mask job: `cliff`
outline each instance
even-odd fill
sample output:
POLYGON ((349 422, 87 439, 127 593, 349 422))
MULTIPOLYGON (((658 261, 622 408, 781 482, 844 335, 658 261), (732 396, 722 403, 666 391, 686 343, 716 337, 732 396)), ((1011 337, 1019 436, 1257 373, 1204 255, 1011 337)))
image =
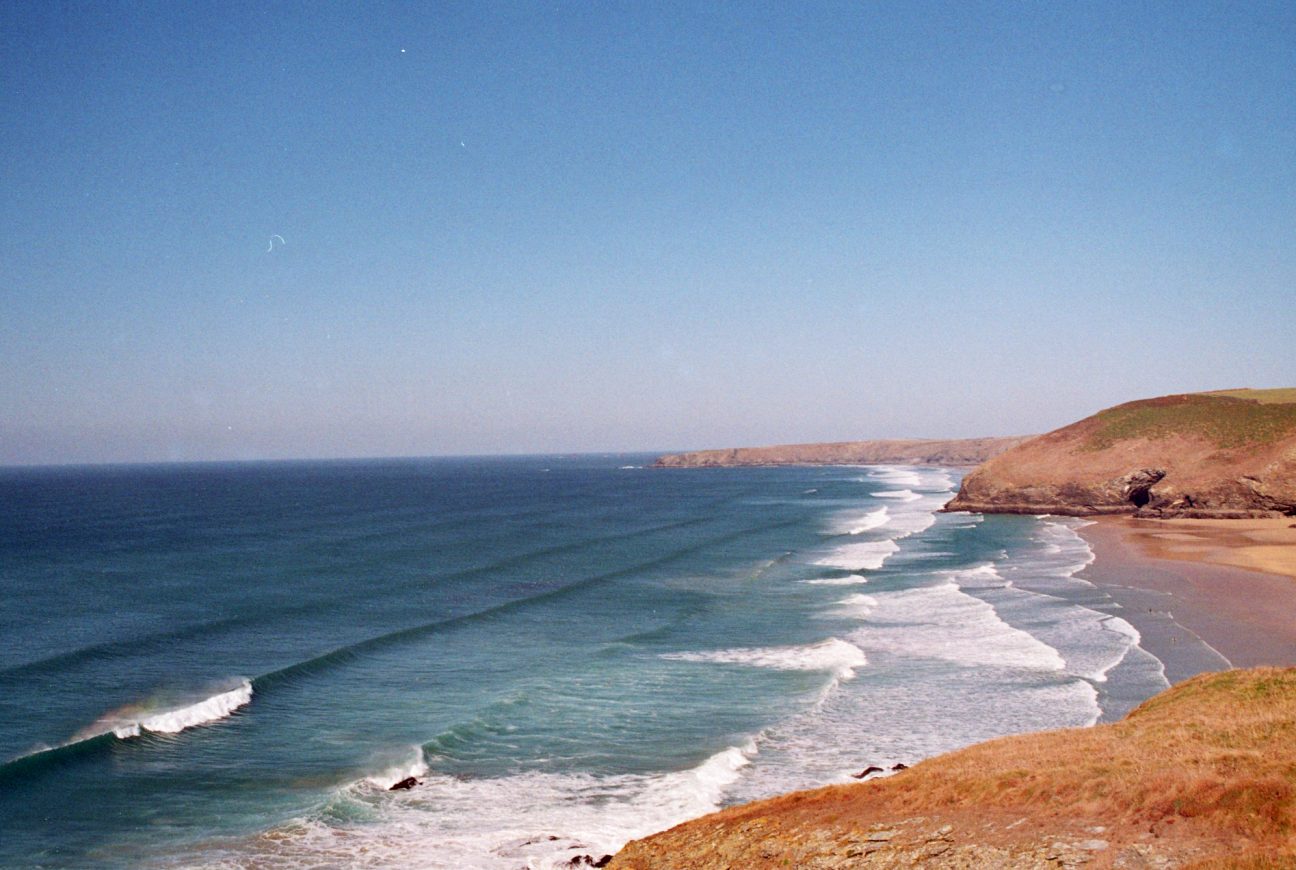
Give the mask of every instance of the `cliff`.
POLYGON ((663 456, 656 461, 655 467, 680 468, 746 466, 860 464, 898 464, 952 466, 975 466, 1024 441, 1027 437, 1002 437, 946 440, 924 439, 859 441, 708 450, 663 456))
POLYGON ((1242 390, 1169 396, 1121 404, 1065 427, 1024 442, 990 460, 966 476, 956 497, 946 506, 946 510, 1010 513, 1047 513, 1071 515, 1126 514, 1154 517, 1246 517, 1296 514, 1296 389, 1242 390))
POLYGON ((1296 860, 1296 669, 1265 668, 1201 675, 1148 700, 1119 723, 999 739, 925 761, 893 776, 857 784, 826 787, 727 809, 629 844, 609 864, 619 870, 804 867, 1054 868, 1059 867, 1286 867, 1296 860))

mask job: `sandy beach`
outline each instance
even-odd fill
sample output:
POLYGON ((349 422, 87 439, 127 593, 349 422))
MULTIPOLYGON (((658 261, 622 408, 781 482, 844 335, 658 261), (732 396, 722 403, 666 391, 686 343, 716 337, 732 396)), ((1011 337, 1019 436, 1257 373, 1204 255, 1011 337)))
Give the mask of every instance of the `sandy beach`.
POLYGON ((1296 664, 1296 531, 1290 519, 1234 520, 1136 520, 1126 517, 1105 517, 1079 530, 1095 551, 1095 562, 1080 575, 1105 589, 1122 606, 1118 613, 1142 633, 1144 648, 1165 662, 1167 678, 1174 683, 1201 671, 1237 667, 1296 664))

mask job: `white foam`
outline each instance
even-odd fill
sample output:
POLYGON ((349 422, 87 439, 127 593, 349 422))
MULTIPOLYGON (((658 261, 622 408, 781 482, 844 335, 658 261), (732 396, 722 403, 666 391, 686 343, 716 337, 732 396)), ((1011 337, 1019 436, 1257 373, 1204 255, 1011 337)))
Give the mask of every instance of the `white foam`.
POLYGON ((876 599, 870 595, 855 593, 838 600, 836 608, 831 611, 831 615, 859 619, 866 619, 878 606, 876 599))
POLYGON ((412 777, 418 779, 422 779, 430 772, 422 748, 417 745, 406 751, 404 760, 398 760, 365 778, 365 782, 380 789, 388 790, 394 785, 412 777))
POLYGON ((1090 565, 1095 559, 1094 552, 1086 540, 1077 533, 1077 529, 1089 524, 1089 521, 1065 521, 1059 518, 1048 517, 1042 523, 1036 538, 1049 554, 1056 555, 1065 560, 1065 564, 1059 567, 1059 572, 1065 576, 1070 577, 1090 565))
POLYGON ((800 581, 806 584, 811 585, 834 586, 846 586, 867 584, 868 579, 861 575, 853 574, 848 576, 838 577, 813 578, 800 581))
POLYGON ((1031 635, 1058 652, 1066 664, 1066 671, 1094 684, 1106 683, 1109 673, 1124 661, 1144 662, 1139 667, 1152 674, 1160 667, 1159 662, 1139 648, 1141 636, 1129 622, 1104 612, 1106 596, 1095 599, 1083 592, 1093 584, 1074 576, 1094 559, 1090 545, 1074 530, 1088 523, 1070 518, 1041 516, 1033 534, 1036 548, 1018 548, 1000 553, 999 563, 945 573, 962 588, 977 590, 1006 623, 1028 626, 1031 635), (1097 603, 1101 609, 1085 606, 1084 601, 1097 603), (1154 664, 1146 666, 1145 658, 1154 664))
POLYGON ((868 477, 883 481, 887 483, 905 486, 922 486, 922 479, 915 471, 894 467, 880 467, 870 472, 868 477))
POLYGON ((995 563, 991 562, 974 567, 941 572, 940 573, 954 582, 961 588, 989 588, 1006 586, 1008 582, 1001 576, 996 567, 995 563))
POLYGON ((683 661, 739 664, 783 670, 814 671, 828 671, 841 680, 853 678, 855 669, 868 664, 865 655, 857 646, 837 638, 830 638, 819 643, 801 646, 758 648, 746 648, 661 654, 662 658, 683 661))
POLYGON ((940 505, 936 504, 929 509, 922 509, 893 516, 888 529, 895 531, 895 539, 902 539, 922 532, 931 527, 937 521, 933 510, 940 505))
POLYGON ((954 488, 954 484, 953 480, 948 473, 942 470, 936 470, 925 479, 922 484, 923 488, 938 492, 942 494, 951 492, 954 488))
POLYGON ((833 782, 852 782, 851 776, 872 764, 887 767, 899 761, 911 765, 924 758, 972 743, 1018 732, 1088 725, 1096 718, 1095 690, 1083 680, 1060 680, 1024 673, 1001 684, 978 668, 952 668, 947 665, 894 670, 887 661, 878 663, 893 678, 879 685, 868 685, 864 679, 848 685, 811 708, 762 732, 758 739, 760 754, 750 770, 727 791, 726 803, 753 800, 833 782), (1008 692, 987 691, 987 683, 1012 688, 1008 692))
POLYGON ((1105 630, 1113 632, 1123 638, 1124 645, 1119 654, 1111 657, 1089 673, 1088 678, 1096 682, 1106 682, 1108 673, 1123 660, 1131 649, 1140 645, 1141 641, 1141 635, 1133 625, 1121 618, 1113 616, 1102 620, 1102 626, 1105 630))
POLYGON ((895 499, 902 501, 916 501, 923 497, 909 489, 896 490, 880 491, 872 493, 872 497, 879 498, 895 499))
POLYGON ((881 567, 889 556, 898 551, 899 547, 894 540, 883 540, 843 544, 813 563, 817 565, 841 568, 849 570, 875 570, 881 567))
POLYGON ((874 510, 866 512, 862 515, 854 512, 847 514, 840 515, 832 527, 832 534, 842 534, 857 535, 863 532, 882 527, 888 524, 890 517, 887 506, 883 506, 874 510))
POLYGON ((319 813, 283 824, 256 837, 232 842, 222 851, 205 845, 200 853, 168 855, 169 864, 180 867, 272 866, 285 868, 417 866, 431 870, 472 867, 481 870, 549 870, 566 866, 583 854, 595 860, 618 851, 625 843, 718 809, 726 792, 741 776, 758 750, 752 742, 723 749, 691 768, 667 773, 604 775, 527 772, 507 776, 471 779, 432 773, 418 788, 390 793, 364 780, 339 790, 327 807, 319 813))
POLYGON ((136 738, 145 732, 171 734, 226 718, 238 709, 250 703, 253 693, 251 682, 242 678, 236 687, 205 698, 195 703, 159 708, 150 704, 129 705, 106 714, 78 732, 68 743, 74 743, 110 732, 120 739, 136 738))
POLYGON ((882 650, 898 656, 939 659, 969 665, 1027 668, 1049 671, 1063 671, 1067 664, 1057 650, 1029 634, 1004 622, 992 606, 961 591, 953 581, 935 585, 873 595, 876 607, 868 617, 868 626, 851 636, 864 650, 882 650))

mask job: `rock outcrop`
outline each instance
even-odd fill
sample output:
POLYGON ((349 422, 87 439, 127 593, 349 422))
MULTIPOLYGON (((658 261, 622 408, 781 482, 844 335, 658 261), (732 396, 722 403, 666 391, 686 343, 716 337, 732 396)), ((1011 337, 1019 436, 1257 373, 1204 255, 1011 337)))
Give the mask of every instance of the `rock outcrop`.
POLYGON ((964 478, 958 494, 945 510, 1068 515, 1129 514, 1150 517, 1251 517, 1296 514, 1296 390, 1237 390, 1224 393, 1185 394, 1132 402, 1111 408, 1068 426, 1023 442, 986 462, 964 478))
POLYGON ((865 464, 895 464, 949 466, 975 466, 1026 440, 1028 436, 964 439, 901 439, 802 444, 698 451, 664 456, 656 460, 655 467, 676 468, 750 466, 865 464))

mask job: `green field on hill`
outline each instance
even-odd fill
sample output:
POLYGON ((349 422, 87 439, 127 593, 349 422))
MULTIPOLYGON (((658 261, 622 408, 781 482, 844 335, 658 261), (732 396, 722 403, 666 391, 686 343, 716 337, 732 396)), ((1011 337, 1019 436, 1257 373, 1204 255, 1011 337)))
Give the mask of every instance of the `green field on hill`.
POLYGON ((1133 438, 1154 439, 1175 435, 1203 437, 1222 449, 1259 445, 1272 442, 1296 432, 1296 388, 1266 390, 1235 390, 1164 397, 1127 403, 1101 412, 1091 418, 1094 427, 1085 444, 1086 449, 1096 451, 1108 448, 1119 442, 1133 438))

